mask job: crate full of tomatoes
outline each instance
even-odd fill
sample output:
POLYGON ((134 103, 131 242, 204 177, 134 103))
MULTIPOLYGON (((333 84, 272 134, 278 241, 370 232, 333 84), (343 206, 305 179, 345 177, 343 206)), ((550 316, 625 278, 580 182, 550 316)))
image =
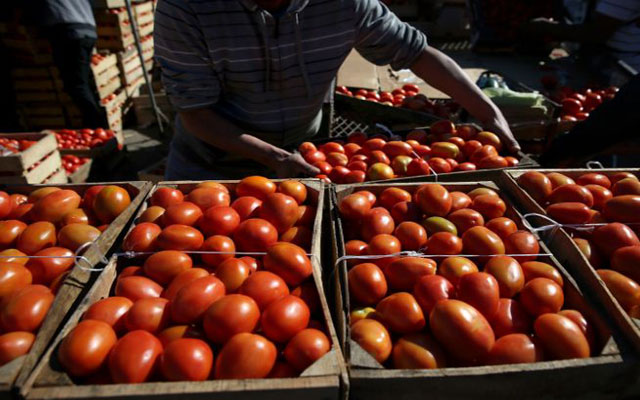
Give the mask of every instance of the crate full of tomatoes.
POLYGON ((403 138, 399 136, 391 138, 382 134, 375 135, 371 137, 362 132, 355 132, 346 137, 346 141, 334 140, 319 145, 309 142, 302 143, 298 149, 306 161, 318 168, 321 172, 317 177, 336 184, 360 183, 367 181, 377 181, 400 178, 474 171, 481 169, 495 169, 519 166, 522 160, 524 165, 537 165, 522 153, 511 155, 503 147, 501 139, 495 134, 470 124, 455 124, 447 119, 436 122, 426 129, 415 129, 408 132, 403 138))
POLYGON ((617 87, 610 87, 602 89, 597 89, 587 88, 578 91, 566 86, 557 89, 550 94, 551 98, 562 104, 562 120, 567 121, 581 121, 589 118, 589 113, 596 109, 605 102, 613 99, 618 91, 617 87))
POLYGON ((77 130, 69 129, 64 129, 53 132, 58 143, 58 147, 63 155, 73 155, 81 157, 98 158, 123 149, 123 141, 120 134, 110 129, 96 128, 98 129, 81 129, 77 130))
POLYGON ((93 267, 111 246, 148 191, 149 184, 135 183, 100 185, 64 185, 58 186, 22 185, 0 186, 0 391, 7 391, 15 383, 19 385, 23 384, 55 333, 66 314, 89 280, 89 269, 93 267), (76 256, 80 251, 85 256, 81 261, 76 256))
POLYGON ((13 134, 0 134, 0 176, 4 183, 31 183, 35 184, 46 183, 66 183, 66 177, 62 169, 60 155, 56 148, 55 139, 43 133, 17 133, 13 134))
MULTIPOLYGON (((631 340, 640 347, 640 293, 640 238, 640 183, 638 170, 604 170, 537 170, 509 171, 505 176, 505 181, 528 211, 548 215, 567 236, 566 247, 583 256, 579 272, 591 286, 595 293, 606 299, 614 298, 618 311, 619 323, 629 329, 631 340)), ((536 221, 542 225, 549 225, 550 221, 536 221)))
POLYGON ((121 396, 181 398, 207 393, 215 397, 238 391, 297 399, 302 388, 308 398, 338 398, 343 363, 321 282, 320 256, 323 185, 317 180, 292 180, 276 181, 254 176, 239 181, 197 182, 161 182, 151 193, 121 245, 127 253, 113 258, 94 287, 35 370, 28 398, 112 398, 115 390, 121 396))
POLYGON ((91 168, 92 163, 92 159, 85 157, 80 157, 73 155, 70 154, 62 156, 63 169, 64 168, 69 179, 70 183, 83 183, 88 179, 91 168))
POLYGON ((465 398, 487 390, 496 398, 512 398, 514 390, 527 388, 520 398, 535 398, 552 392, 561 398, 572 392, 605 393, 628 365, 624 363, 608 322, 582 293, 574 280, 538 238, 523 227, 521 217, 495 185, 488 183, 375 184, 337 188, 335 199, 339 217, 334 227, 345 314, 339 332, 345 332, 347 361, 350 365, 350 395, 354 398, 388 398, 401 389, 406 397, 416 397, 428 391, 437 398, 465 398), (563 382, 581 379, 582 385, 567 387, 563 382))

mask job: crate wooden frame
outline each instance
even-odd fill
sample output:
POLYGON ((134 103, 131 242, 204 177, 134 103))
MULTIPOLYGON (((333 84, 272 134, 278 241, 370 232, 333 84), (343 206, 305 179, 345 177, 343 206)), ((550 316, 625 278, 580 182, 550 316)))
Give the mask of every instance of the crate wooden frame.
POLYGON ((83 164, 73 173, 68 175, 69 182, 74 183, 84 183, 88 180, 92 166, 94 160, 90 159, 83 164))
MULTIPOLYGON (((366 399, 386 399, 396 396, 406 399, 418 398, 429 392, 429 398, 442 399, 467 399, 473 397, 503 399, 513 399, 516 392, 518 399, 534 399, 551 395, 556 398, 616 398, 622 393, 611 393, 611 388, 630 391, 637 396, 638 388, 638 372, 636 360, 618 327, 605 315, 611 309, 609 304, 596 303, 580 289, 573 278, 554 255, 544 260, 555 266, 562 275, 565 283, 565 305, 571 296, 577 303, 583 302, 584 309, 579 308, 595 326, 609 328, 612 336, 608 342, 601 343, 602 349, 601 354, 585 359, 550 361, 529 364, 417 370, 380 369, 380 365, 357 344, 349 338, 348 315, 349 309, 346 260, 335 265, 335 295, 338 328, 350 373, 350 398, 355 400, 366 399)), ((337 205, 347 195, 359 190, 370 190, 376 194, 389 187, 415 189, 424 183, 395 184, 391 182, 338 188, 334 187, 331 196, 332 231, 334 260, 345 255, 344 238, 337 205)), ((493 182, 459 182, 442 184, 449 189, 465 191, 480 187, 487 187, 499 192, 507 204, 510 215, 520 215, 512 205, 504 192, 493 182)), ((544 242, 540 241, 541 252, 549 252, 544 242)))
MULTIPOLYGON (((582 253, 571 237, 570 233, 564 228, 560 228, 557 235, 562 239, 556 242, 557 246, 551 246, 552 250, 557 252, 561 251, 575 260, 572 264, 575 269, 575 275, 583 281, 585 286, 603 302, 610 302, 614 310, 611 314, 622 328, 627 338, 640 354, 640 320, 631 317, 627 314, 596 272, 595 268, 582 253)), ((545 209, 526 192, 517 182, 517 178, 527 172, 536 171, 544 173, 555 172, 564 174, 574 179, 586 173, 598 173, 610 176, 619 172, 631 172, 640 178, 640 169, 636 168, 620 169, 547 169, 525 170, 508 170, 503 172, 500 179, 501 186, 510 194, 516 204, 527 212, 547 215, 545 209)), ((538 226, 550 225, 548 221, 534 221, 532 223, 538 226)))
POLYGON ((17 133, 13 134, 0 134, 0 138, 4 138, 22 140, 36 140, 37 142, 27 149, 15 154, 0 157, 0 171, 21 173, 26 170, 49 154, 57 149, 57 143, 55 138, 42 133, 17 133))
MULTIPOLYGON (((21 393, 27 399, 111 399, 135 396, 148 398, 167 399, 199 398, 206 399, 233 399, 242 392, 265 399, 298 399, 303 396, 308 400, 339 398, 342 390, 347 381, 346 371, 332 317, 324 294, 320 256, 322 241, 323 208, 325 192, 323 183, 315 179, 300 179, 308 188, 308 195, 315 199, 317 206, 310 252, 318 257, 311 257, 314 282, 319 294, 322 311, 332 345, 331 350, 304 371, 300 377, 279 379, 213 380, 201 382, 152 382, 140 384, 74 385, 66 373, 52 370, 51 365, 57 345, 76 324, 86 309, 101 297, 107 296, 116 277, 116 266, 118 259, 114 256, 91 289, 52 343, 34 370, 21 393), (42 388, 37 386, 38 382, 45 384, 42 388)), ((147 201, 159 187, 170 187, 188 191, 193 189, 201 181, 165 181, 157 184, 150 190, 134 218, 134 223, 148 206, 147 201)), ((239 180, 217 180, 233 191, 239 180)))
MULTIPOLYGON (((0 368, 0 397, 11 390, 18 390, 23 387, 37 363, 45 351, 66 317, 73 309, 75 302, 91 284, 96 275, 79 267, 77 262, 60 287, 52 305, 39 330, 30 351, 25 355, 17 358, 0 368)), ((101 234, 98 238, 83 254, 88 261, 84 267, 95 267, 109 251, 140 205, 151 188, 151 184, 147 182, 137 182, 117 182, 103 183, 107 185, 117 185, 127 189, 131 197, 131 203, 101 234)), ((50 186, 50 184, 38 185, 12 185, 0 184, 0 189, 9 193, 20 193, 27 194, 39 188, 50 186)), ((75 184, 56 185, 62 188, 76 190, 81 196, 90 187, 101 183, 75 184)), ((61 173, 67 178, 63 169, 61 173)))
MULTIPOLYGON (((39 161, 39 164, 30 170, 25 170, 21 173, 10 176, 4 176, 0 179, 5 183, 10 184, 38 184, 45 183, 54 173, 62 168, 61 156, 58 150, 54 150, 39 161)), ((66 183, 66 178, 65 180, 61 183, 66 183)))

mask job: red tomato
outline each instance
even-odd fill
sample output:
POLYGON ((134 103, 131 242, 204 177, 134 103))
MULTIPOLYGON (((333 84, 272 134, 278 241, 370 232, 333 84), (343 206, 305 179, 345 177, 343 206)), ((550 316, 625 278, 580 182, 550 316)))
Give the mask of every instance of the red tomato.
POLYGON ((474 307, 488 319, 491 319, 497 311, 500 297, 499 286, 497 280, 490 274, 482 272, 473 272, 460 277, 457 288, 457 298, 474 307))
POLYGON ((162 216, 166 210, 164 208, 157 206, 151 206, 146 209, 140 216, 138 219, 138 224, 143 223, 153 223, 158 224, 162 222, 162 216))
POLYGON ((191 226, 197 225, 203 215, 203 213, 197 205, 188 201, 182 202, 182 203, 170 205, 163 214, 162 219, 164 226, 168 226, 176 224, 191 226))
POLYGON ((524 274, 520 265, 516 259, 506 256, 500 256, 496 257, 492 257, 485 265, 484 272, 491 274, 496 278, 500 289, 500 297, 505 298, 513 298, 524 287, 525 281, 524 274))
POLYGON ((601 254, 608 258, 619 248, 634 245, 640 245, 640 241, 634 232, 626 225, 617 222, 597 227, 592 234, 591 240, 601 254))
POLYGON ((376 307, 376 311, 380 316, 384 324, 393 332, 402 334, 407 333, 419 332, 425 325, 425 317, 420 307, 414 297, 409 293, 403 292, 399 292, 386 297, 380 301, 376 307))
POLYGON ((313 233, 309 228, 302 226, 295 226, 290 228, 285 232, 282 235, 280 239, 283 242, 288 242, 299 246, 305 249, 305 250, 309 250, 312 240, 313 233))
POLYGON ((484 145, 475 151, 468 157, 469 161, 477 165, 484 159, 492 156, 494 157, 499 155, 495 147, 491 145, 484 145))
POLYGON ((357 343, 375 359, 380 363, 384 363, 390 356, 392 349, 392 344, 390 335, 386 328, 378 321, 371 319, 363 319, 351 325, 351 339, 357 343))
POLYGON ((437 303, 430 314, 430 328, 437 340, 454 356, 462 361, 471 362, 484 359, 494 345, 495 337, 492 328, 482 314, 468 304, 458 300, 444 300, 437 303))
POLYGON ((519 333, 529 334, 531 331, 533 321, 522 305, 517 301, 510 299, 503 298, 499 300, 497 311, 490 320, 493 330, 497 338, 510 334, 519 333))
POLYGON ((31 218, 35 221, 46 221, 54 223, 60 222, 64 216, 66 214, 79 207, 81 201, 80 197, 74 190, 57 190, 47 195, 35 202, 33 207, 30 212, 31 218))
MULTIPOLYGON (((373 237, 369 243, 367 250, 369 255, 388 255, 397 253, 401 251, 401 243, 396 237, 386 234, 380 234, 373 237)), ((373 262, 384 269, 384 267, 393 261, 393 257, 382 257, 379 259, 375 259, 373 262)))
POLYGON ((148 332, 141 330, 136 330, 125 335, 114 345, 109 356, 108 364, 111 377, 114 383, 140 383, 148 381, 154 371, 156 361, 163 351, 163 347, 160 341, 153 335, 148 332))
POLYGON ((401 241, 401 247, 405 250, 420 250, 427 242, 427 234, 425 229, 420 225, 414 222, 401 222, 394 231, 394 235, 401 241))
POLYGON ((503 241, 511 234, 517 231, 518 228, 514 221, 508 218, 504 217, 500 217, 489 220, 485 225, 485 227, 497 234, 503 241))
POLYGON ((405 202, 410 202, 412 199, 411 194, 405 190, 393 187, 385 189, 379 196, 378 201, 379 205, 389 210, 397 203, 407 201, 405 202))
POLYGON ((265 378, 273 368, 276 361, 277 354, 277 350, 274 344, 262 336, 249 333, 241 333, 232 337, 224 346, 220 352, 216 361, 215 374, 215 379, 258 379, 265 378))
POLYGON ((464 193, 460 192, 449 192, 452 199, 452 206, 450 212, 454 212, 461 209, 469 208, 472 203, 471 198, 464 193))
POLYGON ((415 203, 411 202, 401 202, 394 205, 390 212, 395 224, 398 225, 405 221, 415 221, 420 219, 421 215, 421 211, 415 203))
POLYGON ((202 254, 201 256, 202 260, 206 265, 214 268, 221 264, 224 261, 230 258, 233 258, 236 248, 233 240, 226 236, 216 235, 210 237, 205 241, 200 249, 202 251, 223 253, 221 254, 202 254))
POLYGON ((0 367, 15 359, 28 353, 35 339, 35 335, 29 332, 21 332, 11 332, 0 335, 0 367))
POLYGON ((381 234, 389 234, 393 233, 395 226, 393 219, 387 210, 381 207, 377 207, 372 209, 366 214, 362 220, 361 230, 360 228, 362 238, 366 241, 370 241, 374 236, 381 234))
POLYGON ((310 312, 308 307, 305 302, 296 296, 289 295, 274 301, 263 311, 261 318, 261 327, 266 337, 276 342, 282 343, 288 341, 300 331, 307 327, 310 317, 310 312))
POLYGON ((266 271, 257 271, 249 276, 243 283, 238 290, 238 294, 243 294, 248 296, 255 300, 260 310, 263 311, 273 302, 281 299, 289 295, 289 289, 285 281, 276 274, 266 271))
POLYGON ((564 295, 562 289, 557 283, 550 279, 544 278, 536 278, 527 282, 520 293, 520 301, 529 314, 537 316, 547 313, 553 313, 557 312, 561 309, 564 302, 564 295))
POLYGON ((364 217, 371 209, 371 205, 366 197, 360 194, 354 193, 344 198, 339 204, 339 209, 342 217, 350 219, 359 219, 364 217))
POLYGON ((576 181, 577 184, 585 186, 588 185, 598 185, 603 187, 607 189, 611 188, 612 184, 610 179, 606 175, 598 173, 587 173, 580 176, 576 181))
POLYGON ((487 361, 489 365, 531 363, 538 362, 543 360, 543 354, 542 350, 531 337, 525 334, 517 333, 502 336, 497 340, 489 353, 487 361))
POLYGON ((603 208, 603 214, 607 221, 630 223, 636 223, 640 222, 640 195, 620 195, 606 202, 603 208))
POLYGON ((521 265, 525 278, 525 282, 528 282, 536 278, 546 278, 552 280, 560 286, 563 287, 563 279, 561 274, 554 267, 549 264, 542 262, 532 261, 521 263, 521 265))
POLYGON ((3 219, 7 217, 11 211, 13 207, 10 198, 9 194, 3 191, 0 191, 0 219, 3 219))
POLYGON ((628 312, 632 309, 632 307, 640 305, 640 285, 627 277, 616 271, 605 269, 599 269, 596 272, 616 299, 624 309, 628 312))
POLYGON ((16 247, 15 246, 18 238, 27 226, 26 224, 20 221, 14 220, 7 220, 5 221, 0 221, 0 249, 4 249, 16 247))
POLYGON ((275 273, 284 279, 287 284, 291 286, 297 286, 312 274, 311 262, 303 249, 293 244, 285 242, 279 242, 268 247, 267 253, 264 257, 263 261, 265 269, 275 273))
POLYGON ((594 203, 593 195, 591 193, 586 187, 574 184, 566 184, 553 190, 551 194, 547 197, 547 201, 551 204, 565 202, 580 202, 585 204, 589 207, 592 207, 594 203))
POLYGON ((145 252, 152 251, 155 247, 155 240, 162 231, 160 227, 154 223, 146 222, 138 224, 128 233, 123 242, 122 246, 124 251, 145 252))
POLYGON ((169 300, 162 298, 143 298, 134 302, 124 318, 125 325, 128 331, 143 330, 153 333, 159 332, 166 327, 169 321, 169 300))
POLYGON ((478 272, 478 268, 474 262, 464 257, 446 257, 441 263, 438 269, 438 274, 444 277, 456 287, 458 284, 461 277, 467 274, 478 272))
POLYGON ((496 234, 485 227, 478 226, 471 228, 464 233, 462 237, 463 247, 464 252, 468 254, 489 255, 494 255, 505 254, 505 246, 501 238, 496 234))
POLYGON ((413 295, 421 308, 425 313, 429 314, 437 302, 441 300, 445 300, 453 297, 455 290, 454 286, 444 277, 437 275, 431 275, 427 274, 420 277, 415 284, 413 291, 413 295))
POLYGON ((469 229, 475 226, 484 226, 484 219, 482 215, 478 212, 474 210, 470 209, 459 209, 449 214, 447 218, 455 225, 459 233, 464 233, 469 229))
POLYGON ((115 289, 115 295, 125 297, 135 302, 139 299, 159 297, 162 291, 162 287, 158 284, 150 279, 142 276, 129 276, 122 278, 118 278, 115 289))
POLYGON ((640 183, 637 177, 633 176, 631 177, 622 179, 617 181, 613 187, 612 190, 613 195, 617 196, 622 195, 640 195, 640 183))
POLYGON ((124 331, 125 326, 124 325, 125 316, 134 303, 129 298, 114 296, 99 300, 89 307, 82 317, 83 320, 95 320, 102 321, 110 325, 116 333, 120 333, 124 331))
POLYGON ((506 205, 500 197, 487 194, 485 195, 479 195, 474 198, 472 202, 471 208, 479 212, 483 216, 488 219, 492 219, 502 217, 506 210, 506 205))
POLYGON ((155 242, 157 247, 164 250, 181 250, 183 251, 198 250, 202 247, 204 240, 202 233, 198 230, 192 227, 185 225, 175 224, 164 228, 157 237, 155 242))
POLYGON ((286 180, 288 181, 281 182, 278 187, 278 192, 282 193, 291 197, 295 199, 298 204, 299 205, 303 204, 307 197, 307 189, 305 185, 299 181, 295 180, 286 180))
POLYGON ((225 288, 223 282, 219 279, 212 275, 199 278, 185 285, 179 290, 171 304, 171 315, 173 322, 181 324, 190 324, 200 321, 208 307, 216 301, 225 295, 225 288))
POLYGON ((17 291, 31 284, 32 282, 32 275, 29 269, 17 262, 3 261, 7 259, 3 259, 0 262, 0 301, 17 291))
POLYGON ((578 326, 585 336, 591 348, 595 345, 595 333, 593 325, 587 321, 587 319, 583 316, 581 312, 576 310, 566 309, 559 312, 558 314, 563 316, 571 320, 578 326))
POLYGON ((264 201, 264 200, 268 195, 276 192, 276 185, 270 180, 266 178, 258 176, 251 176, 241 180, 236 187, 235 192, 238 197, 247 196, 252 196, 264 201))
POLYGON ((224 344, 235 335, 244 332, 253 332, 258 324, 260 317, 260 311, 256 302, 249 296, 237 294, 232 294, 223 297, 212 304, 205 312, 203 322, 203 326, 208 339, 217 344, 224 344))
POLYGON ((169 343, 165 348, 160 358, 160 369, 164 378, 170 381, 203 381, 209 378, 213 364, 214 355, 211 349, 207 343, 199 339, 187 338, 180 338, 169 343))
POLYGON ((296 201, 291 197, 278 192, 265 197, 259 211, 259 217, 271 223, 277 229, 278 233, 282 233, 294 225, 297 220, 298 214, 298 206, 296 201))
POLYGON ((452 255, 461 253, 463 248, 463 241, 457 236, 449 232, 438 232, 431 235, 427 242, 425 253, 435 255, 452 255))
POLYGON ((304 152, 303 156, 306 161, 311 164, 315 164, 319 162, 323 162, 327 159, 324 153, 320 151, 310 151, 305 153, 304 152))
POLYGON ((562 359, 585 358, 590 357, 590 350, 588 341, 578 325, 568 318, 558 314, 547 313, 538 317, 535 322, 534 327, 535 335, 541 342, 544 347, 546 353, 554 359, 562 359))
POLYGON ((562 100, 562 108, 564 113, 572 115, 576 115, 578 113, 582 111, 583 107, 582 108, 582 103, 578 100, 571 98, 566 98, 562 100))
POLYGON ((209 187, 198 187, 193 190, 187 195, 185 200, 198 206, 203 213, 211 207, 222 206, 230 206, 230 196, 228 191, 219 188, 209 187))
POLYGON ((257 218, 257 217, 262 201, 254 197, 250 196, 238 197, 232 204, 231 207, 236 211, 239 216, 241 221, 251 218, 257 218))
POLYGON ((54 246, 57 243, 55 226, 51 222, 42 221, 40 222, 36 222, 26 227, 19 236, 16 245, 17 249, 28 255, 33 255, 43 249, 54 246))
POLYGON ((416 202, 422 210, 428 216, 445 216, 450 212, 452 205, 452 199, 446 188, 438 184, 426 184, 419 187, 415 194, 416 202))
POLYGON ((372 263, 363 263, 355 266, 348 273, 348 279, 349 293, 353 302, 364 305, 375 305, 387 294, 387 282, 385 276, 380 268, 376 265, 372 263))
POLYGON ((553 189, 555 189, 561 186, 571 184, 575 184, 575 181, 572 179, 563 174, 555 172, 552 172, 545 175, 548 177, 552 184, 553 189))
POLYGON ((416 176, 429 175, 431 172, 429 164, 427 161, 421 158, 416 158, 411 161, 407 167, 407 176, 416 176))
POLYGON ((50 285, 53 280, 59 275, 73 267, 75 263, 74 253, 66 248, 56 247, 51 247, 38 252, 33 256, 46 258, 32 258, 26 265, 32 275, 34 284, 50 285))
POLYGON ((93 320, 83 320, 63 339, 58 351, 58 359, 64 368, 71 376, 82 377, 90 375, 100 370, 105 363, 110 352, 118 340, 111 326, 105 322, 93 320))
POLYGON ((349 160, 347 156, 343 153, 333 152, 327 154, 326 158, 326 162, 330 164, 332 167, 341 166, 346 166, 349 160))
POLYGON ((580 202, 562 202, 549 205, 545 210, 549 216, 557 222, 563 224, 584 224, 590 221, 593 215, 593 211, 585 204, 580 202))
POLYGON ((199 227, 206 236, 221 235, 227 236, 231 234, 236 230, 240 223, 241 219, 240 215, 232 207, 226 206, 215 206, 206 210, 199 222, 199 227))
POLYGON ((518 261, 522 262, 535 260, 538 256, 534 255, 539 253, 539 245, 537 240, 534 235, 526 231, 517 231, 508 236, 504 241, 507 254, 531 254, 526 256, 514 256, 518 261))
POLYGON ((630 278, 636 282, 640 282, 640 271, 637 267, 640 262, 640 245, 636 245, 634 246, 630 246, 622 247, 613 252, 610 261, 610 268, 630 278))
POLYGON ((170 283, 162 293, 162 297, 172 301, 176 298, 175 297, 180 289, 189 283, 199 278, 209 275, 209 272, 204 269, 200 268, 190 268, 181 272, 172 279, 170 283))
POLYGON ((82 223, 75 223, 63 226, 58 233, 57 241, 59 246, 69 249, 75 252, 80 248, 88 243, 93 243, 101 234, 100 230, 90 225, 82 223))
POLYGON ((96 197, 93 206, 93 210, 97 218, 105 224, 109 224, 111 222, 118 216, 130 205, 131 201, 129 194, 126 190, 118 186, 111 185, 103 187, 96 197))
POLYGON ((304 329, 295 335, 289 342, 285 348, 284 353, 285 359, 295 368, 299 371, 303 371, 312 364, 319 359, 331 349, 331 345, 326 335, 317 329, 304 329))
POLYGON ((189 338, 204 339, 204 334, 200 329, 190 325, 175 325, 165 329, 156 336, 160 341, 163 347, 163 348, 173 341, 182 338, 189 338))
POLYGON ((278 240, 278 233, 275 227, 266 220, 256 218, 254 219, 249 219, 241 222, 234 234, 233 238, 238 250, 248 252, 264 252, 267 248, 278 240))
POLYGON ((385 275, 391 287, 398 291, 412 291, 418 280, 425 275, 435 275, 437 265, 434 260, 428 258, 416 257, 400 257, 391 262, 385 270, 385 275))
POLYGON ((438 157, 434 157, 429 159, 428 163, 432 170, 437 174, 442 174, 451 172, 453 168, 451 164, 446 160, 442 158, 438 157))
MULTIPOLYGON (((367 251, 368 243, 358 240, 350 240, 345 243, 345 254, 348 255, 355 256, 366 255, 367 251)), ((360 260, 352 259, 347 261, 348 265, 351 266, 358 264, 360 260)))
POLYGON ((28 199, 28 203, 35 203, 49 194, 53 192, 61 190, 60 188, 56 187, 43 187, 45 188, 40 188, 33 191, 29 194, 28 199))
POLYGON ((311 313, 313 314, 319 310, 320 306, 320 299, 318 291, 313 280, 307 280, 299 286, 295 288, 291 291, 291 295, 301 298, 305 302, 309 308, 311 313))
POLYGON ((230 258, 221 263, 215 270, 215 276, 223 282, 227 293, 233 293, 240 287, 246 278, 250 275, 251 271, 250 267, 242 260, 235 258, 230 258))

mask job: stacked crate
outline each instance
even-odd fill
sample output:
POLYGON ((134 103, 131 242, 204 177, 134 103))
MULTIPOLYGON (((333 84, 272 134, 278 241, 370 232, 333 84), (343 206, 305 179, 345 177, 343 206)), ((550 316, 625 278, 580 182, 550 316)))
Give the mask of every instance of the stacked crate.
POLYGON ((134 39, 131 22, 125 7, 118 7, 120 8, 95 9, 94 12, 97 28, 98 39, 96 45, 97 48, 116 52, 124 50, 134 44, 134 39))
POLYGON ((61 154, 58 150, 55 136, 44 133, 16 133, 14 134, 0 134, 0 179, 3 183, 22 184, 67 183, 67 176, 62 166, 61 154))
POLYGON ((122 105, 124 102, 125 90, 122 86, 121 74, 117 64, 117 56, 114 54, 105 55, 97 54, 93 58, 91 67, 100 100, 101 106, 105 108, 105 112, 107 116, 108 128, 117 131, 122 131, 122 105))

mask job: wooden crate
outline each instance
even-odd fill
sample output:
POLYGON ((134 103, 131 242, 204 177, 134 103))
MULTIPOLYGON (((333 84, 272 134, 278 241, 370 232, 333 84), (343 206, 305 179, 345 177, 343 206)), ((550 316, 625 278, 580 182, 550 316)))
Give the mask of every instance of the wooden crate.
POLYGON ((97 65, 90 65, 95 78, 104 72, 109 68, 117 64, 117 58, 115 54, 110 54, 104 57, 97 65))
MULTIPOLYGON (((72 311, 75 303, 95 279, 98 274, 82 269, 77 262, 61 286, 28 354, 15 359, 0 368, 0 393, 6 393, 13 387, 18 388, 22 387, 61 325, 68 313, 72 311)), ((83 267, 87 268, 95 268, 110 249, 122 231, 127 225, 147 194, 151 185, 145 182, 120 182, 104 184, 118 185, 126 189, 131 197, 131 204, 116 218, 90 247, 83 254, 87 261, 83 267)), ((39 188, 48 185, 10 185, 0 184, 0 189, 9 193, 18 193, 27 194, 39 188)), ((94 184, 69 184, 62 187, 75 190, 81 195, 94 184)), ((64 177, 66 182, 66 172, 60 171, 64 177)))
MULTIPOLYGON (((60 342, 77 323, 86 309, 98 299, 108 296, 117 274, 115 267, 128 260, 114 256, 88 294, 49 347, 20 393, 28 399, 111 399, 129 397, 135 397, 171 399, 195 398, 210 399, 233 399, 239 395, 252 396, 268 399, 297 399, 303 396, 307 399, 336 399, 340 396, 341 381, 346 381, 346 371, 326 299, 323 295, 323 287, 320 257, 312 257, 313 277, 320 297, 322 310, 332 344, 332 350, 304 371, 300 377, 283 379, 216 380, 200 382, 152 382, 140 384, 90 385, 74 385, 70 378, 56 366, 56 350, 60 342)), ((301 180, 306 184, 310 198, 315 199, 318 205, 314 223, 314 231, 311 253, 320 255, 324 194, 324 187, 319 180, 301 180)), ((188 191, 194 188, 198 182, 162 182, 154 187, 147 198, 159 187, 176 187, 182 190, 188 191)), ((233 190, 238 181, 218 181, 233 190)), ((148 207, 145 201, 138 212, 138 217, 148 207)))
MULTIPOLYGON (((578 248, 570 235, 571 231, 561 227, 558 232, 559 239, 551 246, 552 250, 572 260, 571 266, 575 269, 575 276, 583 282, 585 286, 603 302, 611 302, 615 311, 611 314, 627 335, 627 339, 640 351, 640 320, 630 317, 623 309, 599 276, 594 268, 578 248)), ((502 173, 499 182, 511 196, 516 204, 527 212, 546 215, 544 208, 537 202, 523 189, 518 185, 517 180, 520 175, 533 170, 507 170, 502 173)), ((610 176, 619 172, 631 172, 640 178, 640 169, 633 168, 629 169, 539 169, 535 170, 543 173, 556 172, 564 174, 573 179, 590 172, 595 172, 610 176)), ((550 225, 548 221, 537 220, 533 218, 531 222, 537 226, 550 225)))
MULTIPOLYGON (((513 399, 516 392, 518 399, 555 398, 615 398, 638 395, 638 377, 635 360, 622 333, 608 313, 615 312, 610 303, 594 302, 592 297, 585 294, 564 267, 553 255, 538 258, 555 266, 564 277, 565 305, 582 312, 595 327, 598 336, 597 354, 587 359, 548 361, 530 364, 435 369, 431 370, 407 370, 385 369, 349 337, 349 300, 347 266, 345 261, 338 263, 331 272, 335 277, 335 298, 338 327, 350 371, 350 399, 385 399, 397 397, 404 399, 422 398, 426 392, 433 399, 462 399, 490 397, 497 399, 513 399)), ((330 195, 332 204, 329 211, 333 216, 332 229, 334 261, 345 254, 343 228, 337 206, 343 198, 357 190, 369 190, 376 194, 391 186, 413 191, 422 184, 418 183, 400 185, 384 183, 338 188, 330 195)), ((491 182, 443 183, 450 190, 468 191, 480 187, 488 187, 500 193, 498 186, 491 182)), ((520 215, 509 203, 507 215, 520 224, 520 215)), ((541 253, 549 253, 546 243, 541 242, 541 253)), ((502 197, 508 204, 508 198, 501 192, 502 197)))
POLYGON ((96 8, 119 8, 127 6, 125 0, 95 0, 92 5, 96 8))
POLYGON ((152 34, 153 33, 154 25, 153 21, 151 21, 144 24, 140 24, 138 27, 140 37, 141 36, 148 36, 152 34))
POLYGON ((14 134, 0 134, 1 138, 21 140, 33 140, 37 141, 34 145, 19 153, 9 155, 0 158, 0 172, 6 172, 21 173, 27 170, 43 158, 57 149, 57 143, 55 137, 41 133, 16 133, 14 134))
POLYGON ((90 158, 86 163, 82 164, 74 173, 68 175, 69 181, 72 183, 84 183, 88 180, 93 162, 90 158))
POLYGON ((153 13, 154 9, 154 6, 152 1, 145 1, 133 5, 132 7, 135 18, 136 17, 150 13, 153 13))
MULTIPOLYGON (((20 173, 6 173, 1 176, 0 180, 8 184, 40 184, 45 183, 50 180, 53 174, 62 169, 61 157, 58 150, 54 150, 39 161, 27 170, 25 170, 20 173)), ((62 183, 66 183, 66 178, 65 178, 62 183)))
POLYGON ((103 99, 109 95, 113 93, 122 86, 118 68, 114 66, 111 70, 107 76, 112 76, 103 84, 98 86, 97 89, 100 99, 103 99))
POLYGON ((134 43, 133 33, 128 33, 130 34, 126 34, 115 36, 99 36, 95 46, 100 49, 104 49, 116 51, 121 51, 127 48, 134 43))

